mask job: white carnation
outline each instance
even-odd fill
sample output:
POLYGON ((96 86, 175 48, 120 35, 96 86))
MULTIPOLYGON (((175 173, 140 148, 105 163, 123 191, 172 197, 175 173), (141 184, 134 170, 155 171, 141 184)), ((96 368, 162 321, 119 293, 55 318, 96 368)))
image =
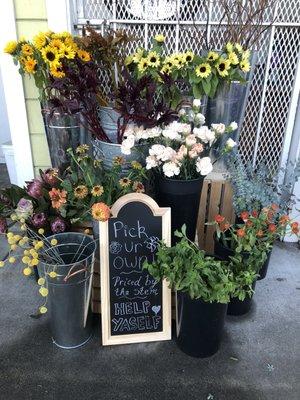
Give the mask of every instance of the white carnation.
POLYGON ((234 131, 235 130, 238 128, 238 124, 234 121, 232 122, 231 122, 229 126, 231 129, 232 130, 234 131))
POLYGON ((173 130, 172 130, 168 128, 169 129, 165 129, 162 131, 162 135, 166 138, 173 140, 181 140, 181 137, 177 131, 173 130))
POLYGON ((198 124, 203 125, 205 122, 205 116, 203 114, 199 113, 198 112, 195 116, 195 122, 198 124))
POLYGON ((193 134, 189 134, 191 135, 186 136, 186 144, 187 146, 191 146, 197 143, 197 140, 195 135, 193 134))
POLYGON ((134 135, 130 135, 126 137, 127 138, 123 140, 121 146, 121 152, 126 155, 130 155, 132 147, 134 147, 135 141, 135 137, 134 135))
POLYGON ((237 143, 232 139, 230 137, 226 142, 226 147, 230 149, 235 148, 233 147, 237 146, 237 143))
POLYGON ((199 108, 201 105, 201 100, 200 99, 196 99, 196 97, 193 101, 193 106, 199 108))
POLYGON ((194 128, 193 133, 204 143, 208 143, 211 145, 215 139, 215 133, 212 131, 206 126, 203 126, 199 128, 194 128))
POLYGON ((184 108, 181 108, 178 113, 179 116, 183 116, 186 115, 186 112, 184 108))
POLYGON ((154 144, 154 146, 153 144, 149 150, 149 154, 152 156, 155 156, 159 158, 160 158, 160 157, 163 153, 165 149, 165 146, 158 144, 154 144))
POLYGON ((163 172, 166 177, 172 177, 175 175, 179 175, 180 171, 180 166, 174 162, 170 162, 172 161, 165 163, 163 166, 163 172))
POLYGON ((162 131, 160 127, 154 127, 149 129, 148 130, 148 134, 149 138, 153 138, 158 137, 160 136, 162 131))
POLYGON ((196 162, 196 168, 197 172, 204 176, 210 173, 213 169, 213 165, 212 165, 210 157, 205 157, 201 158, 199 157, 196 162))
POLYGON ((220 134, 220 135, 224 133, 226 128, 224 124, 222 123, 218 123, 220 124, 211 124, 211 128, 219 134, 220 134))
POLYGON ((153 155, 151 156, 146 157, 146 168, 147 170, 157 167, 159 164, 157 158, 153 155))
POLYGON ((176 155, 176 151, 170 147, 168 146, 167 148, 166 146, 162 154, 157 158, 159 158, 163 161, 167 161, 172 160, 174 159, 176 155))

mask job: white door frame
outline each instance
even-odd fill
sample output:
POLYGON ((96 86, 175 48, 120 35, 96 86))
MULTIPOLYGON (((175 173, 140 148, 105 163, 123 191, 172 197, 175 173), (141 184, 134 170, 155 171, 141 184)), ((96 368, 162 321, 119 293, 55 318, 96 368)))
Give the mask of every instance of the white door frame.
POLYGON ((22 79, 10 55, 3 53, 3 49, 8 41, 17 39, 16 23, 15 18, 14 4, 13 0, 6 0, 1 7, 0 42, 0 60, 3 82, 3 88, 7 111, 9 125, 11 134, 17 177, 17 184, 22 187, 26 181, 33 179, 34 173, 32 154, 25 101, 24 91, 22 79))
POLYGON ((68 31, 73 33, 74 29, 74 21, 73 17, 74 9, 74 2, 71 0, 45 0, 47 13, 48 25, 49 29, 57 32, 64 31, 68 31))

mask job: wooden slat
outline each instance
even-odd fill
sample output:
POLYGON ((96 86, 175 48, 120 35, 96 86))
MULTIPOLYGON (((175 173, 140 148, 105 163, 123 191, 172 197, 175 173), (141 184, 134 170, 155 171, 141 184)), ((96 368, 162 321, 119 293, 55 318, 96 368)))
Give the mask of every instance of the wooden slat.
POLYGON ((228 222, 232 223, 233 208, 232 205, 232 188, 230 182, 225 182, 223 186, 224 188, 223 200, 220 209, 220 214, 224 216, 228 222))

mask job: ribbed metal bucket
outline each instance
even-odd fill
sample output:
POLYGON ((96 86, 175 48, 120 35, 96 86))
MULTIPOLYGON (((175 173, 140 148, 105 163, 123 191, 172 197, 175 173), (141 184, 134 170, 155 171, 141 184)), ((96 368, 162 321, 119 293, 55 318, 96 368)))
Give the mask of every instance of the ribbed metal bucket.
POLYGON ((58 113, 53 113, 53 115, 49 109, 43 109, 42 112, 50 156, 52 167, 57 168, 62 172, 68 164, 68 159, 66 151, 69 147, 75 150, 78 145, 88 143, 88 135, 86 130, 80 123, 80 114, 71 115, 58 113))
POLYGON ((119 118, 120 120, 120 114, 111 107, 107 107, 101 106, 99 109, 99 117, 101 124, 102 127, 105 133, 108 137, 111 142, 113 143, 117 143, 118 123, 119 118))
POLYGON ((90 303, 96 244, 92 237, 79 233, 63 233, 48 237, 49 242, 53 239, 57 239, 57 245, 53 246, 48 246, 44 249, 43 258, 51 261, 44 261, 40 263, 47 283, 50 314, 50 322, 53 342, 59 347, 67 349, 76 348, 83 345, 88 341, 92 334, 91 325, 91 316, 90 303), (57 277, 51 278, 48 273, 55 270, 57 277))

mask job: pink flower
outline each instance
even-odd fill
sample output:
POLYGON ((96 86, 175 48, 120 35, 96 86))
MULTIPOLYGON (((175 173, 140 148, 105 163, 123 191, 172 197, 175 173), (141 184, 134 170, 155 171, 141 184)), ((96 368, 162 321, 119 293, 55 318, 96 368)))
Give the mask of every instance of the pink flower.
POLYGON ((33 180, 29 182, 25 182, 27 183, 26 191, 28 194, 29 195, 34 198, 37 199, 41 198, 43 195, 43 182, 37 179, 33 179, 33 180))
POLYGON ((195 135, 193 134, 189 134, 191 135, 186 136, 186 145, 188 146, 192 146, 197 143, 197 140, 195 135))
POLYGON ((189 152, 189 157, 192 158, 196 158, 202 151, 203 153, 204 148, 202 144, 201 143, 197 143, 195 144, 194 144, 189 152))
POLYGON ((187 149, 185 145, 181 145, 181 146, 178 151, 176 155, 175 154, 175 158, 177 161, 181 161, 187 154, 187 149))

